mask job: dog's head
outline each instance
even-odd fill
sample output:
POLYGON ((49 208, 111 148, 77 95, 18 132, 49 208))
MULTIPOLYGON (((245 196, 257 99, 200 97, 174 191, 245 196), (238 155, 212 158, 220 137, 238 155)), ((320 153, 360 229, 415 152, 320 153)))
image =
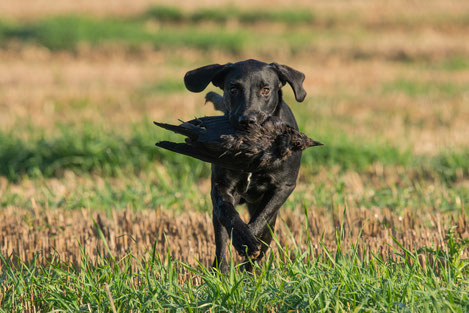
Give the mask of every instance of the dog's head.
POLYGON ((268 117, 274 115, 282 99, 281 89, 287 82, 292 87, 297 101, 302 102, 306 96, 306 92, 303 88, 304 74, 288 66, 275 63, 269 64, 255 60, 240 61, 242 62, 223 64, 225 65, 215 64, 209 65, 187 72, 184 78, 185 85, 187 89, 193 92, 200 92, 204 90, 210 82, 224 91, 223 101, 225 114, 229 115, 230 119, 235 126, 245 126, 255 123, 261 123, 268 117))

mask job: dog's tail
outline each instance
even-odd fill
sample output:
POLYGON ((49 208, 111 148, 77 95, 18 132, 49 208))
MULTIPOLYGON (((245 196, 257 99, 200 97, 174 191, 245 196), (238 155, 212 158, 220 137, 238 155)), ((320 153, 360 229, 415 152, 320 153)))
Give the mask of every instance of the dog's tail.
POLYGON ((220 112, 227 113, 226 108, 224 102, 223 96, 215 92, 211 91, 206 94, 205 99, 206 103, 209 102, 211 102, 214 106, 215 110, 222 111, 220 112))

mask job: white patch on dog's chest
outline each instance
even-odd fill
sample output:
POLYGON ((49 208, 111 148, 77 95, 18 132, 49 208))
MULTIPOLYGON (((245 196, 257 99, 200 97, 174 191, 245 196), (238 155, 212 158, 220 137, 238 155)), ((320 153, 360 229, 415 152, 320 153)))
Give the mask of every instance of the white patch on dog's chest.
POLYGON ((246 180, 247 181, 246 186, 246 191, 248 190, 251 182, 251 179, 252 173, 249 173, 246 180))

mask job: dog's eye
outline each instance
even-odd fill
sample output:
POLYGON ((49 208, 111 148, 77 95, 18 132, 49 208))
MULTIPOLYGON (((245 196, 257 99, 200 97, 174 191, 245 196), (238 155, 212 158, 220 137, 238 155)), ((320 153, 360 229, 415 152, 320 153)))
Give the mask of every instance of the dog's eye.
POLYGON ((261 95, 266 96, 268 96, 270 93, 270 88, 266 87, 264 87, 261 91, 261 95))
POLYGON ((230 92, 232 95, 236 95, 238 92, 238 88, 236 87, 232 87, 230 88, 230 92))

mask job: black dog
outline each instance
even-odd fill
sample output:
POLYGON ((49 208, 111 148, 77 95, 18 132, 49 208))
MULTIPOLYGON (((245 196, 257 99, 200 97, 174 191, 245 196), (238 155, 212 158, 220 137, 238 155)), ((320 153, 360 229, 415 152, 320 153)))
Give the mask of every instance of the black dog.
MULTIPOLYGON (((223 273, 229 269, 225 257, 226 257, 227 242, 231 235, 234 247, 239 254, 260 260, 269 248, 279 209, 295 188, 300 165, 301 152, 296 152, 277 167, 255 172, 235 171, 212 165, 211 194, 213 206, 213 223, 215 232, 216 254, 213 266, 218 266, 223 273), (235 207, 246 202, 250 217, 249 224, 243 222, 235 207)), ((222 65, 216 64, 206 66, 187 72, 184 79, 186 88, 193 92, 202 92, 210 82, 224 91, 223 97, 215 93, 209 93, 206 98, 211 101, 228 116, 235 127, 241 128, 253 123, 262 123, 268 116, 276 116, 293 128, 298 129, 293 113, 283 100, 281 88, 287 83, 292 87, 297 101, 302 102, 307 94, 302 85, 305 78, 304 74, 284 65, 273 63, 269 64, 255 60, 249 60, 222 65)), ((249 261, 245 266, 247 270, 251 270, 249 261)))

